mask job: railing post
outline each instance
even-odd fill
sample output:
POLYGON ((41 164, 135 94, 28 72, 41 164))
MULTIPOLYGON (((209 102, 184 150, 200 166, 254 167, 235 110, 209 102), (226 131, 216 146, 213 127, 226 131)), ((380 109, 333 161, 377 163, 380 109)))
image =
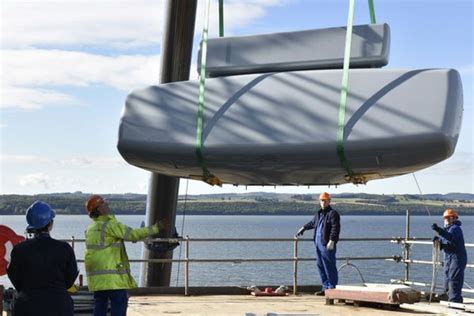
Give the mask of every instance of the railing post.
POLYGON ((404 248, 405 266, 406 264, 405 271, 405 281, 409 281, 410 275, 410 261, 409 263, 410 257, 410 249, 411 245, 408 242, 410 238, 410 210, 406 209, 406 232, 404 248))
POLYGON ((188 234, 185 238, 185 281, 184 279, 185 287, 185 296, 188 296, 189 294, 189 237, 188 234))
POLYGON ((293 295, 296 295, 297 293, 297 282, 298 264, 298 239, 295 235, 294 244, 294 262, 293 281, 293 295))

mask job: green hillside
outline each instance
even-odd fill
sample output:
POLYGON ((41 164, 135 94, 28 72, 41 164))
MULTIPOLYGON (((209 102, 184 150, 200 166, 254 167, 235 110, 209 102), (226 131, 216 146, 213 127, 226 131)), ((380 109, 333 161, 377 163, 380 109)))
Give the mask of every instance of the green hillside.
MULTIPOLYGON (((314 200, 317 196, 309 194, 289 194, 267 193, 259 193, 229 194, 215 194, 180 196, 178 204, 178 214, 185 212, 190 215, 304 215, 313 214, 318 207, 314 200)), ((442 213, 447 207, 453 207, 464 215, 474 215, 474 194, 464 193, 459 193, 419 195, 408 194, 404 195, 388 195, 343 193, 333 195, 333 205, 342 214, 375 215, 390 215, 405 214, 406 210, 411 210, 414 215, 427 215, 428 211, 433 215, 442 213)), ((42 200, 48 203, 60 214, 85 214, 84 202, 90 194, 79 192, 65 193, 30 195, 0 195, 0 215, 24 214, 28 206, 36 200, 42 200)), ((111 207, 117 214, 144 214, 146 206, 146 195, 138 194, 106 194, 105 196, 108 200, 111 207)))

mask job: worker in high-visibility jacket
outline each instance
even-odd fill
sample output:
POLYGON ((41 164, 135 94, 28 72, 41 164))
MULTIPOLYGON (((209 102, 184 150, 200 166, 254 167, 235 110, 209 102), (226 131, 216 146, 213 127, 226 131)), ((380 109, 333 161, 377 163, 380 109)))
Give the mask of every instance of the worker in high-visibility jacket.
POLYGON ((93 222, 88 228, 85 233, 86 237, 86 244, 85 265, 89 290, 94 292, 94 298, 95 302, 94 311, 94 316, 105 316, 107 312, 108 300, 111 304, 111 312, 113 316, 119 316, 126 315, 128 303, 128 296, 127 289, 138 287, 130 272, 130 266, 124 243, 124 241, 131 241, 136 242, 157 234, 162 230, 168 228, 167 222, 163 220, 151 226, 137 229, 133 229, 117 221, 104 198, 98 195, 92 195, 86 202, 87 211, 93 222))

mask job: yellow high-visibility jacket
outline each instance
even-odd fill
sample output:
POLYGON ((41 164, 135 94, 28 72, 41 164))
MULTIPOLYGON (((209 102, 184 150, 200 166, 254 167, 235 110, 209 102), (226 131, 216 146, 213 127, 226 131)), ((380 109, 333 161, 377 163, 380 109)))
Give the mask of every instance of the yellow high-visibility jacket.
POLYGON ((137 285, 130 272, 130 266, 124 243, 124 241, 131 241, 135 242, 158 233, 159 229, 157 225, 153 225, 148 227, 133 229, 117 221, 114 215, 107 215, 92 219, 94 222, 89 226, 85 233, 86 244, 85 265, 87 275, 88 287, 90 291, 110 290, 135 288, 137 285))

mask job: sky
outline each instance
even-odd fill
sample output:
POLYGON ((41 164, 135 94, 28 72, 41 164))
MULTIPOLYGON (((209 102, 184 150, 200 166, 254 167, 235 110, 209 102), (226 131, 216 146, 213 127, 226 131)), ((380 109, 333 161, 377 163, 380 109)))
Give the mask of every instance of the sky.
MULTIPOLYGON (((1 0, 0 5, 1 32, 0 67, 0 169, 1 175, 0 194, 33 194, 58 192, 131 193, 146 193, 151 173, 125 163, 116 149, 119 119, 125 99, 130 90, 158 84, 165 1, 97 1, 21 1, 1 0)), ((416 173, 419 189, 412 174, 376 181, 357 186, 350 184, 333 187, 321 186, 301 187, 281 186, 275 187, 213 187, 198 181, 181 180, 180 193, 199 194, 258 191, 307 194, 327 191, 335 193, 358 192, 385 194, 463 192, 474 193, 473 142, 474 108, 473 104, 474 76, 474 6, 472 0, 375 0, 377 23, 389 23, 391 30, 391 50, 388 68, 455 68, 460 72, 464 90, 464 112, 462 129, 454 155, 446 161, 416 173)), ((224 0, 225 34, 234 36, 342 26, 346 26, 349 0, 224 0)), ((199 0, 195 31, 191 78, 196 79, 197 49, 203 26, 205 1, 199 0)), ((356 0, 355 24, 370 24, 367 0, 356 0)), ((216 37, 218 30, 218 10, 216 0, 211 3, 210 37, 216 37)))

